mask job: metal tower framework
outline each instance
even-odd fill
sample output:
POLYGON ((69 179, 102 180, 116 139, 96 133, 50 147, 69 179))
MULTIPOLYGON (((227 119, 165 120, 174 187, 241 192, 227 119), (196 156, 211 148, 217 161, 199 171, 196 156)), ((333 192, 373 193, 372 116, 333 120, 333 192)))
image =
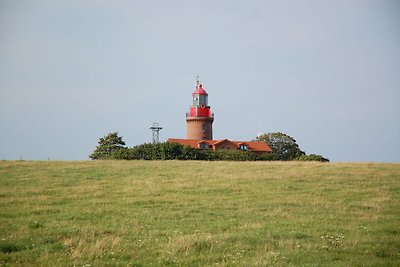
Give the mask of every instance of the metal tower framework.
POLYGON ((159 123, 153 123, 153 124, 150 128, 152 131, 152 139, 153 143, 159 143, 159 133, 162 128, 162 127, 159 126, 159 123))

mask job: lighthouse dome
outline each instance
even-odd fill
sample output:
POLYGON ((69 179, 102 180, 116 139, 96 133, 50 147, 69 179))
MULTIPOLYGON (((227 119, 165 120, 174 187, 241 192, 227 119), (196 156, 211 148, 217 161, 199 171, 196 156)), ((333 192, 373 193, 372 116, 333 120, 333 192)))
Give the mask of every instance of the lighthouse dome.
POLYGON ((199 83, 197 88, 196 89, 193 93, 193 94, 204 95, 208 95, 208 93, 202 88, 202 84, 199 83))

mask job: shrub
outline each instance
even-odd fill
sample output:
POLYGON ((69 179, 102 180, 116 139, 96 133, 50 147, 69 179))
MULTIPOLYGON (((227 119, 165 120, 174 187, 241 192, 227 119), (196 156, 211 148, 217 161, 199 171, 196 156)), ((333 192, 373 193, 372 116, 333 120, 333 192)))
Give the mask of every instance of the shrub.
POLYGON ((260 156, 248 151, 234 150, 222 149, 224 150, 201 150, 175 143, 170 143, 167 142, 163 143, 154 144, 150 143, 141 144, 131 148, 121 148, 111 153, 111 155, 106 159, 127 160, 196 160, 219 161, 264 161, 277 160, 276 154, 270 153, 266 153, 260 156))
POLYGON ((324 156, 313 154, 309 154, 311 155, 303 155, 296 158, 293 160, 302 161, 314 161, 325 162, 329 162, 329 159, 322 157, 324 156))
POLYGON ((212 154, 215 154, 217 160, 238 161, 253 161, 257 160, 257 156, 253 153, 245 151, 235 150, 224 150, 226 149, 222 150, 211 151, 212 154))
POLYGON ((258 156, 258 160, 263 161, 272 161, 279 160, 277 156, 275 155, 277 154, 271 153, 265 153, 260 156, 258 156))
POLYGON ((113 152, 110 157, 111 159, 124 160, 129 160, 138 159, 138 157, 135 152, 132 148, 123 148, 113 152))
POLYGON ((204 159, 204 155, 199 150, 179 144, 175 143, 159 143, 155 144, 147 143, 136 146, 132 148, 122 149, 115 151, 112 155, 111 159, 140 160, 199 160, 204 159))

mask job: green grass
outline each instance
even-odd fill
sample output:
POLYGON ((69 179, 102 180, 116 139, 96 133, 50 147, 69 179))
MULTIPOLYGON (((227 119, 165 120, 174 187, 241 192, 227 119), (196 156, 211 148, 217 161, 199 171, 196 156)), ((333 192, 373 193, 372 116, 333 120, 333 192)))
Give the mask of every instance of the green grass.
POLYGON ((0 169, 0 266, 228 266, 400 266, 400 164, 341 163, 267 162, 123 161, 42 162, 14 161, 1 161, 0 169))

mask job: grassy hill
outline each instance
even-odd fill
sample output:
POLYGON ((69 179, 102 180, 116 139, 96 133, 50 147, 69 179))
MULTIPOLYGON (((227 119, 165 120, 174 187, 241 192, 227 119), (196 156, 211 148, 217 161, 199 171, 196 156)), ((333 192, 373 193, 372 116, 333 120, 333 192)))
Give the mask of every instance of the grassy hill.
POLYGON ((1 161, 0 166, 0 266, 106 266, 339 266, 399 266, 400 258, 400 164, 349 164, 286 162, 222 162, 140 161, 24 162, 1 161))

